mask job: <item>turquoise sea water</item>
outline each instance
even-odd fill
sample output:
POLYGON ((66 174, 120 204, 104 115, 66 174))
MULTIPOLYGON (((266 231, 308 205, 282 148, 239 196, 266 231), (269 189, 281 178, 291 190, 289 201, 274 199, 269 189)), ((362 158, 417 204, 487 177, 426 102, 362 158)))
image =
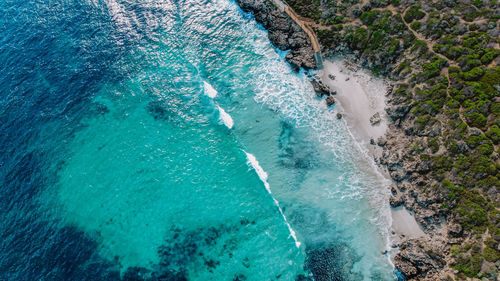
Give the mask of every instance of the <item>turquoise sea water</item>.
MULTIPOLYGON (((304 73, 294 74, 284 60, 284 54, 274 49, 268 40, 266 32, 231 1, 118 1, 81 2, 72 9, 97 10, 102 17, 92 18, 92 28, 73 26, 78 32, 98 32, 80 40, 81 53, 60 58, 69 71, 88 73, 98 68, 99 72, 82 83, 86 93, 52 87, 54 95, 68 96, 68 103, 82 104, 81 108, 64 111, 51 121, 37 120, 36 145, 28 143, 36 153, 37 173, 43 174, 36 193, 25 208, 44 225, 32 233, 59 233, 63 229, 73 234, 50 236, 37 244, 52 249, 50 253, 73 264, 55 279, 56 265, 42 263, 36 271, 28 265, 16 265, 4 257, 5 277, 11 280, 23 270, 42 280, 110 280, 114 278, 152 280, 394 280, 393 268, 387 256, 380 253, 387 248, 390 219, 387 198, 386 180, 379 175, 363 151, 354 141, 343 120, 336 120, 334 112, 316 97, 304 73), (97 55, 95 51, 85 53, 86 48, 103 49, 101 65, 78 58, 79 54, 97 55), (80 258, 81 251, 62 252, 50 243, 82 246, 91 252, 80 258), (78 269, 92 270, 98 264, 114 274, 91 276, 73 272, 78 269)), ((64 49, 72 37, 53 33, 60 48, 64 49)), ((35 254, 27 250, 20 256, 30 262, 35 254)), ((12 205, 4 216, 15 216, 12 205)), ((7 184, 12 177, 6 171, 3 175, 7 184)), ((3 248, 11 248, 15 245, 4 241, 3 248)), ((54 9, 65 15, 72 10, 54 9)), ((7 237, 16 229, 1 232, 7 237)), ((32 220, 25 226, 32 232, 32 220)), ((37 256, 44 258, 43 250, 37 256)))

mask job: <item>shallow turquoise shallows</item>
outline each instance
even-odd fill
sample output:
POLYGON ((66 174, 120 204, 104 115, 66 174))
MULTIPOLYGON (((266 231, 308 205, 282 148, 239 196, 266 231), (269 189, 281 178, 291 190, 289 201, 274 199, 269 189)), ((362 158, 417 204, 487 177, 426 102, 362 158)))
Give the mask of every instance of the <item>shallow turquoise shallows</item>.
POLYGON ((122 275, 132 268, 142 268, 143 276, 165 271, 182 274, 189 280, 298 280, 303 277, 318 280, 394 280, 393 268, 387 256, 380 253, 387 248, 390 220, 385 179, 377 173, 371 161, 353 140, 344 122, 335 118, 335 112, 316 97, 304 73, 294 74, 284 60, 284 55, 272 47, 265 31, 231 1, 166 1, 140 2, 126 7, 119 1, 107 1, 106 6, 114 23, 129 40, 139 40, 116 63, 123 75, 100 85, 93 98, 98 113, 83 118, 80 128, 68 143, 69 156, 57 172, 58 182, 43 192, 40 198, 50 217, 84 232, 97 242, 100 256, 119 265, 122 275), (149 9, 156 12, 136 17, 134 9, 149 9))

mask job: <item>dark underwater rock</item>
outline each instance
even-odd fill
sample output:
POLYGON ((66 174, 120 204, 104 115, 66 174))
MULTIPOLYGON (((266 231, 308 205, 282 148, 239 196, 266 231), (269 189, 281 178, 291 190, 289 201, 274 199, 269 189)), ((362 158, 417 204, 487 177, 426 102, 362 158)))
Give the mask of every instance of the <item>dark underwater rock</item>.
POLYGON ((341 264, 339 264, 340 259, 339 255, 340 249, 333 247, 319 249, 307 250, 306 266, 312 273, 315 281, 343 281, 343 273, 341 269, 341 264))

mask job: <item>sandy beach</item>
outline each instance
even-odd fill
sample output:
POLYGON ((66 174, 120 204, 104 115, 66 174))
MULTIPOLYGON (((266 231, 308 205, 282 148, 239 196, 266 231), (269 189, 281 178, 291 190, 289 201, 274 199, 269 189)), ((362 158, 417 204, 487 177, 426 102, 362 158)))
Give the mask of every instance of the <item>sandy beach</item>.
MULTIPOLYGON (((389 85, 382 79, 374 77, 371 73, 352 64, 347 63, 347 61, 333 58, 324 62, 324 69, 319 73, 324 83, 337 92, 335 108, 336 112, 341 113, 354 137, 361 145, 361 147, 366 149, 371 156, 377 155, 381 151, 378 146, 370 144, 370 139, 375 141, 386 133, 388 126, 388 122, 385 110, 386 104, 386 96, 389 85), (378 113, 380 120, 373 125, 370 119, 378 113)), ((402 237, 417 238, 426 235, 422 230, 412 215, 404 207, 398 208, 391 208, 392 222, 392 229, 395 234, 392 238, 393 243, 397 243, 402 237)), ((380 169, 381 173, 389 178, 385 170, 380 169)))
POLYGON ((336 110, 344 116, 351 131, 359 142, 366 146, 370 143, 370 139, 376 139, 384 135, 387 129, 387 123, 385 109, 386 104, 385 97, 388 87, 387 83, 383 79, 375 78, 368 71, 361 69, 357 69, 353 66, 347 65, 345 60, 333 59, 324 62, 324 68, 322 77, 324 82, 338 93, 335 97, 338 102, 336 110), (370 118, 376 114, 380 115, 380 121, 372 126, 370 118))

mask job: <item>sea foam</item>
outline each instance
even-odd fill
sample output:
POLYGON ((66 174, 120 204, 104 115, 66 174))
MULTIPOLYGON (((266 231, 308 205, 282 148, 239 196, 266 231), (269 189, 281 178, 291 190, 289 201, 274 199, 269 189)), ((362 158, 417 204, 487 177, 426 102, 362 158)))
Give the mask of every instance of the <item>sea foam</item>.
POLYGON ((217 95, 218 94, 216 90, 208 83, 204 81, 203 82, 204 88, 204 92, 207 96, 211 98, 215 98, 217 95))
POLYGON ((276 200, 272 194, 272 192, 269 183, 267 182, 268 174, 263 170, 255 156, 251 154, 244 151, 247 157, 248 163, 254 169, 261 180, 263 182, 266 189, 271 196, 274 202, 282 216, 289 230, 290 234, 293 238, 295 242, 296 247, 299 248, 302 242, 298 241, 298 240, 295 232, 289 223, 282 209, 279 204, 279 201, 276 200))
POLYGON ((219 117, 220 119, 226 127, 230 129, 233 127, 234 123, 233 119, 232 119, 231 115, 230 115, 226 112, 219 106, 217 106, 219 113, 219 117))

